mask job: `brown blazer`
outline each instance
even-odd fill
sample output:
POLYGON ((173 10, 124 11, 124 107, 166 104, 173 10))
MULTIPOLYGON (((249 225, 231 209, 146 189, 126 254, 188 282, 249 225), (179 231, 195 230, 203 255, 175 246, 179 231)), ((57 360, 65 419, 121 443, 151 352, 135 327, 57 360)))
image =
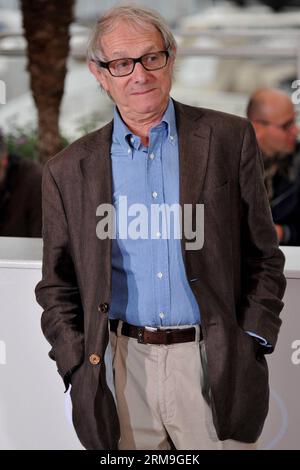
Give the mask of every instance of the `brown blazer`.
MULTIPOLYGON (((254 442, 261 432, 268 409, 268 371, 265 358, 259 351, 259 344, 244 331, 250 330, 267 339, 275 347, 281 322, 279 318, 285 286, 283 273, 284 257, 279 249, 263 181, 262 164, 253 129, 247 120, 220 112, 192 107, 174 102, 179 142, 180 176, 180 203, 205 203, 205 239, 203 249, 196 251, 185 251, 184 239, 182 247, 187 277, 200 307, 204 339, 206 345, 214 422, 220 440, 229 438, 247 442, 254 442)), ((52 348, 49 355, 54 359, 67 387, 70 381, 68 372, 77 368, 72 377, 73 422, 79 438, 86 449, 116 449, 118 444, 119 427, 115 401, 107 385, 105 365, 103 359, 108 341, 108 311, 111 298, 111 239, 99 240, 96 235, 96 207, 102 203, 112 203, 112 174, 110 154, 112 122, 101 129, 81 138, 48 162, 44 170, 43 185, 43 233, 44 243, 43 278, 36 288, 37 300, 44 310, 42 317, 42 329, 52 348), (92 354, 100 356, 102 362, 93 361, 92 354)))

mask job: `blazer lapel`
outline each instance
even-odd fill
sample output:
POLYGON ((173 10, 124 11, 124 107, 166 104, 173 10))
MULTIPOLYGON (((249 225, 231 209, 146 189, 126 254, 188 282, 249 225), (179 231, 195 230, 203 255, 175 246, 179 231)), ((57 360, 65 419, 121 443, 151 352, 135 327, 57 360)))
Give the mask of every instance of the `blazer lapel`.
POLYGON ((110 152, 112 133, 112 122, 111 122, 100 130, 96 132, 93 140, 89 142, 88 148, 86 149, 87 157, 83 158, 80 163, 83 179, 84 188, 87 194, 89 194, 91 205, 93 209, 96 209, 100 203, 112 203, 112 172, 111 167, 110 152))
MULTIPOLYGON (((201 120, 201 115, 193 113, 193 109, 180 104, 174 101, 176 116, 177 129, 179 141, 180 196, 180 203, 183 208, 183 204, 194 204, 199 200, 205 181, 209 150, 210 140, 211 128, 201 120)), ((88 156, 81 160, 81 168, 85 190, 89 195, 91 203, 91 207, 96 209, 100 203, 112 203, 112 174, 110 153, 112 130, 112 122, 111 122, 95 134, 95 138, 89 142, 88 156)))
MULTIPOLYGON (((110 285, 112 239, 110 237, 103 240, 98 239, 96 233, 96 227, 99 220, 96 215, 97 207, 101 204, 112 204, 112 173, 110 152, 112 133, 112 121, 104 127, 94 133, 93 139, 89 139, 85 152, 85 157, 81 159, 80 165, 82 176, 82 186, 84 202, 83 211, 84 209, 83 217, 86 222, 82 227, 81 237, 82 242, 89 254, 89 277, 94 280, 94 285, 103 287, 101 302, 109 302, 111 286, 110 285), (101 284, 99 279, 104 271, 108 274, 102 277, 101 284)), ((98 292, 97 288, 94 292, 98 292)))
MULTIPOLYGON (((180 179, 179 183, 180 189, 180 205, 182 209, 182 214, 184 214, 184 204, 190 204, 194 205, 201 202, 201 196, 205 181, 207 168, 210 144, 211 128, 201 120, 201 115, 198 108, 196 115, 192 108, 191 108, 176 102, 174 103, 179 144, 179 163, 180 179)), ((182 252, 185 261, 185 238, 183 229, 182 244, 182 252)))
POLYGON ((199 200, 205 181, 210 142, 211 128, 201 120, 201 114, 199 117, 199 108, 197 116, 193 113, 193 109, 180 104, 181 103, 174 102, 179 143, 180 188, 180 204, 194 204, 199 200))

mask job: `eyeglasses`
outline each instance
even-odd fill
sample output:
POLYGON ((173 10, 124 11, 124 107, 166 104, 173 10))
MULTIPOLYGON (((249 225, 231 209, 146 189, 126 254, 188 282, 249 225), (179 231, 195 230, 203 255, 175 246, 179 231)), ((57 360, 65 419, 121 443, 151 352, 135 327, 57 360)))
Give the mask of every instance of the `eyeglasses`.
POLYGON ((163 68, 167 65, 168 59, 170 55, 169 51, 166 50, 164 51, 153 52, 145 54, 138 58, 123 58, 105 62, 98 60, 95 61, 99 66, 108 70, 112 76, 117 77, 123 77, 131 74, 135 67, 136 63, 141 63, 145 70, 150 71, 154 71, 163 68))
POLYGON ((296 126, 296 118, 292 118, 294 119, 291 119, 282 124, 276 124, 266 120, 260 119, 256 119, 256 121, 261 123, 264 125, 270 125, 278 128, 285 132, 288 132, 292 127, 296 126))

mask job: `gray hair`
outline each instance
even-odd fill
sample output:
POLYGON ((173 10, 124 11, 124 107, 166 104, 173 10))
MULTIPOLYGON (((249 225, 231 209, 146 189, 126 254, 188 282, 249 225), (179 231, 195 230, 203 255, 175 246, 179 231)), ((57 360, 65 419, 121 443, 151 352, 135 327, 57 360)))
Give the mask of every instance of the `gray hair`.
POLYGON ((129 5, 129 4, 111 8, 103 15, 98 20, 92 31, 88 42, 87 53, 87 61, 107 60, 101 48, 101 38, 106 34, 112 31, 117 21, 121 20, 126 21, 147 29, 151 26, 154 26, 161 34, 166 49, 170 49, 171 52, 176 50, 176 41, 170 29, 161 15, 153 10, 135 5, 129 5))

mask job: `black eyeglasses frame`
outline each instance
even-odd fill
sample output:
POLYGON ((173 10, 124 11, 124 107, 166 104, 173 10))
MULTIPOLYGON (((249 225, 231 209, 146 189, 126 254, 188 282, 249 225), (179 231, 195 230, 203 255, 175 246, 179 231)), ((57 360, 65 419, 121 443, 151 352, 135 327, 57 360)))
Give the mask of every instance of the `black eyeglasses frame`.
POLYGON ((110 60, 112 61, 105 62, 98 60, 94 60, 94 61, 99 67, 107 69, 112 76, 115 77, 120 78, 132 74, 137 63, 141 63, 144 69, 148 71, 152 71, 159 70, 163 68, 167 65, 170 54, 169 50, 167 49, 168 50, 157 51, 151 52, 143 55, 137 58, 131 58, 127 57, 118 59, 110 60), (157 68, 152 68, 150 69, 145 66, 142 61, 145 57, 153 54, 155 53, 164 53, 166 58, 165 63, 164 65, 157 68), (132 68, 131 72, 127 73, 123 75, 115 75, 111 72, 110 68, 111 64, 120 60, 131 60, 133 65, 132 68))

